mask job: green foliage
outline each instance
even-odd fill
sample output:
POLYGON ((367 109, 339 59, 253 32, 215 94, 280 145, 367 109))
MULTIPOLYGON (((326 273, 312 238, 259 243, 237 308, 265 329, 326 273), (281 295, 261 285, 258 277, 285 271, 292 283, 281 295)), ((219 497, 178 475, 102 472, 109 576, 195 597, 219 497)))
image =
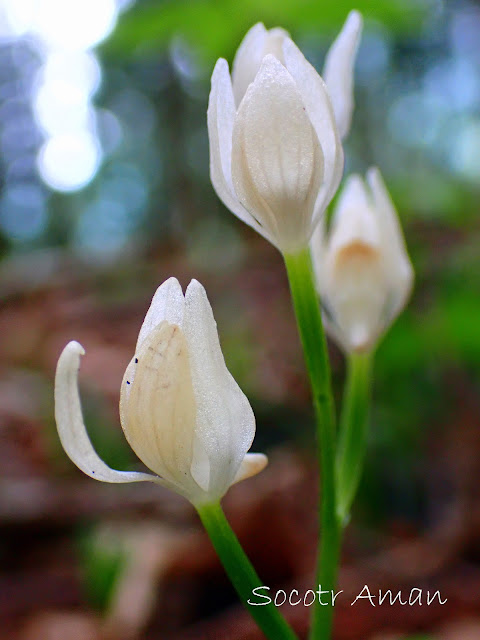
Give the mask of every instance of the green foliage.
POLYGON ((113 425, 109 416, 105 408, 101 406, 101 400, 88 394, 83 394, 84 402, 84 413, 85 423, 88 428, 89 435, 95 449, 100 457, 112 468, 125 470, 134 468, 137 461, 138 462, 126 440, 120 425, 119 420, 113 425))
POLYGON ((125 554, 120 545, 105 544, 98 535, 97 528, 81 533, 78 539, 78 547, 84 587, 87 599, 90 605, 101 612, 105 612, 108 607, 116 584, 124 568, 126 560, 125 554))
POLYGON ((210 65, 219 57, 232 58, 234 51, 248 29, 257 22, 262 21, 269 27, 280 25, 294 32, 298 27, 319 32, 326 29, 337 29, 353 7, 362 11, 366 18, 378 20, 399 31, 407 32, 419 28, 428 3, 420 3, 413 0, 358 0, 354 4, 349 0, 321 2, 314 0, 251 0, 166 0, 162 2, 141 2, 122 18, 113 35, 103 48, 108 54, 117 56, 144 55, 167 48, 172 37, 180 36, 196 49, 205 63, 210 65))

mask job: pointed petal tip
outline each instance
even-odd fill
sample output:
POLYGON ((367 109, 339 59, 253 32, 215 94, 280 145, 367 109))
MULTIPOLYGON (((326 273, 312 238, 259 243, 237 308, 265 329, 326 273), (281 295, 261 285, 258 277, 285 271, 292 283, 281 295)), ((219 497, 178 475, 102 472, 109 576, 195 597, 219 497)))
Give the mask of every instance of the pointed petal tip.
POLYGON ((333 218, 334 220, 342 214, 346 208, 356 211, 360 207, 364 209, 369 207, 370 197, 366 185, 362 177, 358 174, 350 174, 346 179, 336 205, 333 218))
POLYGON ((353 184, 357 185, 360 184, 364 185, 363 179, 361 175, 357 173, 352 173, 346 178, 344 187, 342 188, 345 190, 347 189, 349 185, 353 184))
POLYGON ((176 277, 172 276, 160 284, 157 288, 152 298, 151 302, 150 307, 157 305, 160 299, 163 299, 164 295, 168 292, 173 292, 177 294, 179 291, 183 296, 183 291, 180 283, 176 277))
POLYGON ((275 27, 270 29, 270 34, 275 35, 280 35, 290 37, 289 34, 288 30, 287 32, 283 27, 275 27))
POLYGON ((229 66, 227 60, 223 58, 219 58, 216 63, 213 70, 211 78, 211 89, 208 108, 210 110, 212 107, 211 103, 212 101, 212 96, 216 95, 216 90, 218 93, 218 86, 227 79, 230 83, 230 73, 229 66))
POLYGON ((183 317, 185 302, 182 288, 176 277, 170 277, 158 287, 153 297, 139 332, 136 348, 138 350, 148 334, 163 321, 167 320, 170 324, 181 325, 183 317))
POLYGON ((396 210, 380 170, 375 166, 371 166, 366 173, 366 181, 372 194, 373 200, 378 208, 383 209, 386 205, 390 209, 390 213, 394 213, 396 218, 396 210))
POLYGON ((254 30, 262 30, 266 32, 267 30, 263 22, 261 21, 260 21, 256 23, 247 31, 247 34, 253 31, 254 30))
POLYGON ((395 219, 397 216, 396 209, 390 195, 380 170, 375 166, 371 166, 366 173, 366 180, 372 194, 373 199, 378 209, 384 209, 386 206, 390 211, 390 215, 394 215, 395 219))
POLYGON ((260 80, 265 78, 265 75, 275 74, 278 67, 276 65, 283 66, 277 58, 271 53, 267 53, 261 60, 257 71, 251 82, 249 83, 244 92, 242 98, 237 107, 237 114, 241 107, 247 97, 251 97, 252 92, 257 87, 260 80))
POLYGON ((185 293, 185 297, 193 295, 207 295, 205 288, 197 279, 193 278, 188 285, 185 293))
POLYGON ((155 299, 158 293, 168 290, 177 292, 179 291, 183 294, 182 286, 179 281, 175 276, 170 276, 170 278, 167 278, 157 289, 154 294, 152 300, 152 304, 155 299))
POLYGON ((367 180, 370 184, 371 181, 377 180, 382 177, 379 168, 376 166, 371 166, 367 171, 366 176, 367 180))
POLYGON ((259 69, 255 78, 254 82, 252 82, 247 90, 248 93, 251 90, 253 86, 257 84, 260 78, 263 79, 266 74, 277 73, 283 74, 288 73, 285 67, 275 55, 271 53, 267 53, 263 58, 259 69))
POLYGON ((249 41, 254 37, 261 33, 266 34, 268 31, 262 21, 259 21, 249 28, 242 40, 236 53, 238 53, 244 44, 249 41))
POLYGON ((351 29, 355 31, 360 30, 363 26, 363 17, 359 10, 354 9, 350 11, 347 17, 346 22, 351 29))
POLYGON ((213 81, 214 74, 215 75, 226 70, 229 71, 229 66, 227 60, 224 58, 219 58, 216 63, 214 67, 214 69, 212 73, 212 81, 213 81))
POLYGON ((277 66, 279 66, 283 67, 284 66, 273 53, 267 53, 264 57, 262 61, 262 65, 265 64, 270 64, 274 63, 277 66))

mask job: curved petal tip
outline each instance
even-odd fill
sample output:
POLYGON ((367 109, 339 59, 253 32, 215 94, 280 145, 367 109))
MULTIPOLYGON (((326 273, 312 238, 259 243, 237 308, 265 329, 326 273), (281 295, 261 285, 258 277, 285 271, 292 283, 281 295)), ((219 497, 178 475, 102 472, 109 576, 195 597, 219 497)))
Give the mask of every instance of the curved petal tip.
POLYGON ((74 464, 87 475, 95 479, 106 482, 117 483, 147 480, 157 482, 158 478, 147 473, 127 472, 116 471, 107 466, 98 455, 93 447, 84 424, 78 389, 78 374, 80 362, 80 358, 85 352, 81 344, 75 341, 71 341, 65 347, 58 361, 55 380, 55 416, 58 432, 63 448, 74 464))
POLYGON ((268 457, 261 453, 247 453, 244 458, 234 479, 233 484, 237 483, 243 480, 247 479, 256 475, 265 469, 268 463, 268 457))

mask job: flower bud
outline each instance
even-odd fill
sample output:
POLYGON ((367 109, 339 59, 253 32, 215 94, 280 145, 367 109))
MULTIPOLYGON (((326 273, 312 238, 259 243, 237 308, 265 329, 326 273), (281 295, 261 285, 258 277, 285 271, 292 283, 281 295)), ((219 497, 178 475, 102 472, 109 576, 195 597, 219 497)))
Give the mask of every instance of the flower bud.
POLYGON ((407 252, 395 209, 378 170, 374 168, 367 173, 367 185, 357 174, 349 177, 341 194, 334 212, 329 233, 325 229, 325 224, 319 225, 312 238, 311 249, 318 289, 322 303, 326 329, 346 352, 372 350, 380 336, 389 326, 405 305, 413 285, 413 270, 407 252))
POLYGON ((307 246, 315 227, 337 189, 343 172, 343 153, 328 92, 322 79, 286 34, 280 28, 267 32, 262 25, 256 25, 247 35, 239 50, 234 63, 233 87, 226 60, 220 59, 214 68, 208 111, 208 125, 210 145, 210 172, 212 183, 220 198, 233 213, 260 233, 284 253, 296 253, 307 246))
POLYGON ((261 454, 248 454, 255 432, 255 419, 248 400, 226 368, 219 342, 215 320, 204 289, 195 279, 191 282, 184 296, 177 280, 171 277, 157 290, 140 331, 135 355, 126 369, 120 392, 120 420, 126 437, 131 447, 148 468, 156 474, 117 471, 110 468, 98 457, 89 439, 83 422, 78 391, 78 369, 83 349, 77 342, 71 342, 65 348, 58 362, 55 389, 56 422, 62 445, 73 462, 89 476, 107 482, 153 481, 163 485, 184 496, 197 506, 220 499, 233 483, 256 474, 264 468, 268 460, 261 454))

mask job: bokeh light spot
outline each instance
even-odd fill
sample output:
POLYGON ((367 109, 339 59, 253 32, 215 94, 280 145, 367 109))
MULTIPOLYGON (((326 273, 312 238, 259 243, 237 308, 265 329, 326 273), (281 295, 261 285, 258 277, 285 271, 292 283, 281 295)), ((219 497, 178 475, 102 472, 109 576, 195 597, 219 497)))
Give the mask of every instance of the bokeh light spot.
POLYGON ((83 0, 79 1, 65 0, 41 0, 35 20, 35 31, 45 42, 53 48, 58 48, 70 50, 75 49, 86 49, 94 46, 104 39, 112 30, 115 24, 117 12, 115 0, 83 0))
POLYGON ((79 131, 79 132, 55 136, 47 140, 40 151, 38 158, 38 167, 43 180, 52 187, 60 191, 75 191, 85 186, 95 175, 100 159, 100 151, 96 139, 87 131, 79 131))

